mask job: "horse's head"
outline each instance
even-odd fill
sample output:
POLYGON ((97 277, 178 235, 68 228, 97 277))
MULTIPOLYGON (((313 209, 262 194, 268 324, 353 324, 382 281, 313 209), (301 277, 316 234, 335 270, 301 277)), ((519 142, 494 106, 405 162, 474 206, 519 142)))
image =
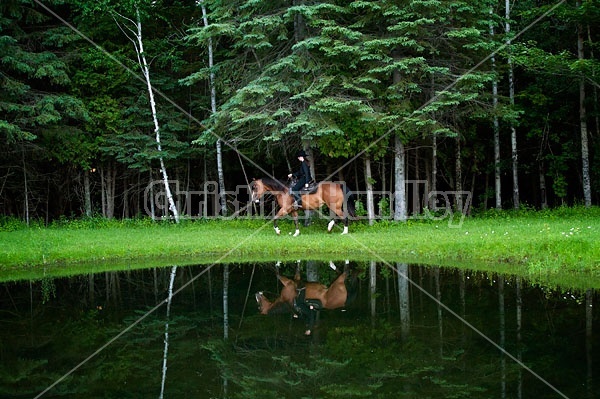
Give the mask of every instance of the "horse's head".
POLYGON ((259 203, 260 199, 265 192, 266 191, 265 186, 261 179, 254 179, 250 186, 251 188, 251 198, 252 202, 259 203))
POLYGON ((268 314, 269 311, 272 305, 272 304, 264 295, 262 291, 255 293, 255 297, 258 305, 258 309, 261 314, 268 314))
POLYGON ((257 292, 255 296, 258 306, 259 313, 264 315, 271 314, 287 313, 293 310, 293 304, 296 294, 295 285, 292 284, 285 286, 280 294, 275 300, 271 301, 267 299, 262 291, 257 292))

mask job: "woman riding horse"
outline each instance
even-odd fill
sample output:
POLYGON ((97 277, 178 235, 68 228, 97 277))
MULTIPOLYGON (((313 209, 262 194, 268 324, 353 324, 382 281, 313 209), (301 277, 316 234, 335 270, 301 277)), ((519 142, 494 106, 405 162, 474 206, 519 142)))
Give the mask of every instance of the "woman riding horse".
POLYGON ((338 309, 347 306, 356 297, 356 274, 348 269, 342 270, 328 287, 318 282, 307 282, 301 281, 299 269, 297 269, 293 279, 280 275, 277 267, 277 277, 283 286, 279 296, 275 300, 271 301, 265 297, 262 291, 256 293, 255 296, 260 313, 265 315, 285 311, 291 311, 295 318, 302 316, 307 318, 307 324, 306 335, 310 335, 316 319, 316 314, 323 309, 338 309))
POLYGON ((305 158, 306 158, 306 153, 304 150, 300 150, 297 154, 297 157, 300 163, 300 168, 294 173, 289 174, 288 177, 289 178, 295 177, 296 181, 294 185, 291 189, 291 193, 295 200, 293 206, 295 210, 301 207, 302 199, 300 195, 300 190, 301 190, 312 181, 310 170, 308 163, 305 158))
MULTIPOLYGON (((348 234, 348 216, 355 217, 355 212, 354 203, 351 192, 347 189, 344 183, 340 183, 327 181, 323 181, 317 185, 317 190, 313 193, 302 194, 302 208, 306 210, 314 210, 319 209, 322 205, 326 205, 335 214, 328 226, 328 232, 332 230, 335 223, 335 216, 344 219, 344 228, 342 234, 348 234)), ((298 221, 298 212, 293 206, 294 200, 289 188, 277 180, 270 178, 264 178, 260 179, 254 179, 251 185, 251 192, 252 201, 258 203, 260 199, 266 192, 271 192, 275 196, 280 209, 273 219, 274 227, 276 233, 278 236, 281 232, 277 224, 278 219, 288 214, 291 214, 295 224, 296 230, 294 236, 298 236, 300 233, 298 221)))

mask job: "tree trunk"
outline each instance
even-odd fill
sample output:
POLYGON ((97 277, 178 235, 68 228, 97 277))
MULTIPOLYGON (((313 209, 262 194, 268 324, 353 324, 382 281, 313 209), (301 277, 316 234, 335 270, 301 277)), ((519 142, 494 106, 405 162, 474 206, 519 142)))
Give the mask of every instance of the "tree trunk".
POLYGON ((128 178, 124 176, 123 181, 123 201, 122 218, 126 219, 130 217, 129 202, 129 195, 128 178))
MULTIPOLYGON (((600 136, 600 113, 598 109, 598 105, 600 104, 600 100, 598 94, 598 88, 596 84, 592 86, 593 91, 593 95, 594 101, 593 99, 594 108, 593 112, 595 121, 595 132, 596 136, 600 136)), ((590 59, 595 60, 594 48, 595 44, 592 40, 590 25, 588 24, 587 28, 588 38, 587 38, 589 46, 590 52, 590 59)), ((594 68, 591 73, 592 73, 592 81, 596 82, 596 69, 594 68)))
POLYGON ((370 293, 369 297, 371 317, 372 324, 374 324, 376 319, 377 312, 376 311, 377 285, 377 263, 371 260, 369 270, 369 281, 370 293))
MULTIPOLYGON (((498 277, 498 302, 499 310, 498 308, 499 316, 499 344, 500 348, 504 349, 506 344, 506 320, 505 309, 504 286, 504 278, 501 274, 498 277)), ((500 370, 501 376, 500 381, 501 391, 500 398, 506 398, 506 357, 504 351, 501 351, 500 356, 500 370)))
POLYGON ((440 267, 434 267, 434 278, 436 295, 437 311, 438 328, 439 350, 439 354, 440 358, 444 358, 444 343, 443 338, 444 334, 443 325, 443 315, 441 291, 440 271, 440 267))
MULTIPOLYGON (((227 216, 227 203, 222 155, 222 139, 217 138, 216 146, 217 164, 217 169, 219 189, 220 216, 227 216)), ((214 114, 217 112, 216 99, 216 95, 215 76, 213 70, 214 63, 212 38, 208 37, 208 60, 210 72, 209 75, 210 95, 211 105, 211 113, 214 114)), ((201 7, 203 19, 203 23, 206 28, 209 27, 206 8, 203 0, 199 1, 201 7)))
POLYGON ((85 214, 88 218, 92 216, 91 191, 90 182, 90 178, 89 173, 91 172, 87 169, 86 169, 83 176, 84 178, 84 208, 85 214))
MULTIPOLYGON (((522 314, 523 302, 521 290, 521 278, 517 276, 515 283, 516 309, 516 336, 517 358, 520 361, 522 361, 522 350, 523 346, 522 341, 522 314)), ((517 395, 517 399, 522 398, 522 384, 523 380, 522 375, 522 369, 520 366, 518 369, 517 395)))
POLYGON ((540 160, 538 163, 539 177, 540 194, 541 208, 543 209, 547 209, 548 205, 547 200, 547 193, 545 177, 544 169, 544 165, 543 161, 540 160))
MULTIPOLYGON (((161 139, 160 132, 160 128, 157 116, 156 106, 150 75, 148 64, 146 59, 143 46, 141 18, 140 17, 139 9, 136 6, 136 26, 137 30, 136 37, 137 43, 136 50, 137 50, 144 77, 146 81, 149 98, 153 120, 155 133, 155 140, 159 154, 162 153, 161 139)), ((165 192, 170 210, 173 215, 175 222, 179 224, 179 214, 169 185, 169 181, 164 159, 161 154, 159 157, 160 167, 162 173, 165 192)))
MULTIPOLYGON (((589 165, 588 129, 587 126, 587 113, 585 105, 586 96, 585 87, 585 78, 582 73, 579 85, 579 102, 580 124, 581 139, 582 165, 583 192, 584 196, 584 202, 586 207, 591 207, 591 187, 589 165)), ((578 38, 577 42, 578 56, 579 60, 585 60, 584 47, 584 36, 583 27, 580 23, 578 26, 578 38)), ((576 4, 579 9, 581 6, 581 2, 578 0, 576 4)))
MULTIPOLYGON (((433 133, 432 142, 432 151, 431 174, 431 183, 430 192, 436 193, 437 189, 437 150, 438 152, 437 143, 437 135, 433 133)), ((435 195, 429 196, 429 193, 425 193, 427 194, 429 199, 428 204, 429 209, 433 209, 436 204, 435 195)))
MULTIPOLYGON (((512 164, 513 190, 513 205, 516 210, 520 207, 519 182, 518 181, 518 163, 517 140, 516 128, 512 122, 511 125, 511 142, 512 164)), ((509 90, 509 95, 511 107, 514 108, 515 103, 514 76, 513 64, 511 56, 509 54, 507 62, 508 66, 509 90)), ((505 0, 505 20, 506 18, 505 27, 505 32, 507 36, 506 43, 509 47, 512 41, 508 38, 510 34, 510 22, 511 9, 510 0, 505 0)), ((508 49, 510 53, 510 47, 508 49)))
POLYGON ((395 179, 394 188, 394 221, 407 221, 407 213, 406 194, 405 189, 406 185, 405 164, 405 157, 406 155, 404 146, 398 134, 396 134, 395 137, 394 160, 395 179))
POLYGON ((375 217, 374 205, 373 186, 372 182, 371 161, 369 155, 365 154, 364 161, 364 171, 366 187, 367 207, 367 213, 368 217, 369 225, 373 225, 375 217))
POLYGON ((25 220, 28 227, 29 225, 29 196, 28 191, 29 191, 28 187, 27 170, 25 161, 24 148, 22 151, 23 177, 24 181, 24 212, 25 220))
POLYGON ((229 266, 226 262, 223 266, 223 339, 227 340, 229 336, 228 302, 229 280, 229 266))
POLYGON ((114 218, 115 187, 116 185, 116 168, 112 162, 109 162, 106 166, 100 169, 101 177, 101 185, 102 197, 103 207, 102 205, 103 216, 108 219, 114 218))
POLYGON ((162 399, 164 395, 164 390, 166 382, 167 364, 168 357, 169 339, 169 325, 170 311, 173 295, 173 290, 174 282, 177 270, 177 266, 173 266, 171 270, 170 277, 170 281, 168 290, 168 294, 166 312, 166 317, 164 337, 163 362, 162 370, 161 389, 159 396, 160 399, 162 399))
MULTIPOLYGON (((495 205, 496 209, 502 209, 501 190, 501 172, 500 163, 501 159, 500 154, 500 135, 499 120, 497 115, 498 103, 498 83, 495 75, 496 71, 496 63, 495 56, 491 55, 492 72, 495 74, 492 82, 492 90, 493 112, 494 113, 493 120, 494 146, 494 163, 495 185, 495 205)), ((494 38, 494 29, 492 24, 490 22, 490 35, 494 38)), ((490 9, 490 15, 493 16, 493 9, 490 9)))
POLYGON ((587 289, 585 295, 585 308, 586 310, 585 315, 586 345, 585 343, 586 359, 586 382, 588 393, 588 397, 593 397, 593 364, 595 358, 593 354, 593 315, 593 305, 594 291, 591 289, 587 289))
POLYGON ((408 264, 404 263, 396 263, 398 283, 399 309, 400 309, 401 335, 403 339, 408 338, 410 331, 410 296, 408 275, 409 269, 408 264))
POLYGON ((456 140, 455 165, 455 172, 456 176, 455 189, 457 193, 456 196, 456 210, 462 213, 463 207, 463 199, 461 194, 463 190, 462 175, 462 170, 461 147, 461 140, 459 135, 456 140))

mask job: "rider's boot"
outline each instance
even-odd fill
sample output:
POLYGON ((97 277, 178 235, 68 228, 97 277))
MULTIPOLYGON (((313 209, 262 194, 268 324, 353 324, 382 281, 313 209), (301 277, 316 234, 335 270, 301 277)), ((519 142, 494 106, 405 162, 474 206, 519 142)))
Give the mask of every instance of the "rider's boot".
POLYGON ((299 194, 295 193, 293 195, 294 199, 293 208, 296 210, 302 207, 301 202, 302 202, 301 197, 299 194))

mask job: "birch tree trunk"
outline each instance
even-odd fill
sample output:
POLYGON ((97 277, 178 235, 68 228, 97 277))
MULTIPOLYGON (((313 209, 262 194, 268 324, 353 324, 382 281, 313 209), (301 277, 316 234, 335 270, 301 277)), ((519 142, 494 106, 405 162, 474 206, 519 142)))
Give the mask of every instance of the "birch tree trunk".
POLYGON ((368 217, 369 225, 373 225, 375 216, 374 205, 373 187, 372 182, 371 161, 369 156, 365 154, 364 161, 364 165, 365 169, 364 171, 366 187, 367 207, 367 213, 368 217))
MULTIPOLYGON (((585 78, 582 73, 579 85, 579 102, 580 124, 581 144, 582 170, 583 190, 585 206, 589 208, 591 205, 591 189, 589 165, 588 127, 587 126, 587 113, 585 105, 586 96, 585 85, 585 78)), ((582 24, 578 24, 578 37, 577 41, 578 57, 579 60, 585 60, 584 47, 584 33, 582 24)), ((577 1, 576 5, 579 9, 581 6, 581 1, 577 1)))
MULTIPOLYGON (((598 89, 597 85, 592 85, 593 93, 593 99, 594 108, 593 112, 595 121, 595 132, 596 136, 600 136, 600 114, 598 111, 598 106, 600 102, 598 94, 598 89)), ((590 55, 590 59, 595 59, 594 48, 595 44, 592 38, 590 25, 588 23, 587 28, 588 38, 587 38, 589 46, 590 55)), ((596 69, 592 69, 592 81, 596 82, 596 69)))
POLYGON ((169 285, 167 302, 166 315, 165 329, 164 338, 163 361, 162 371, 161 388, 159 398, 162 399, 164 395, 164 390, 166 382, 167 366, 168 355, 169 341, 169 325, 170 311, 173 295, 173 290, 174 282, 177 270, 177 266, 173 266, 171 270, 170 277, 170 281, 169 285))
POLYGON ((404 339, 408 338, 410 331, 410 296, 408 275, 409 271, 408 264, 404 263, 397 263, 396 265, 397 271, 398 287, 399 307, 400 311, 401 333, 402 338, 404 339))
MULTIPOLYGON (((511 122, 511 142, 512 164, 513 190, 513 205, 516 210, 520 207, 519 185, 518 176, 518 162, 517 139, 516 126, 511 122)), ((513 64, 511 56, 509 55, 507 60, 508 68, 509 90, 509 95, 511 107, 514 108, 515 101, 514 76, 513 64)), ((510 0, 505 0, 505 32, 507 37, 506 42, 507 46, 510 46, 511 40, 509 36, 511 30, 510 23, 511 7, 510 0)), ((510 47, 508 47, 509 53, 510 51, 510 47)))
MULTIPOLYGON (((117 14, 120 18, 133 26, 133 28, 127 25, 123 26, 115 19, 116 23, 129 40, 133 43, 138 59, 139 64, 146 83, 154 126, 155 139, 157 147, 158 153, 162 154, 162 149, 160 131, 160 126, 158 120, 153 90, 151 82, 149 67, 145 55, 143 44, 141 18, 139 8, 135 6, 136 17, 135 21, 119 14, 117 14)), ((164 187, 169 209, 173 215, 175 222, 179 224, 179 214, 172 194, 170 189, 167 171, 162 155, 159 155, 160 169, 162 173, 164 187)))
POLYGON ((376 310, 377 286, 377 263, 371 260, 369 270, 369 281, 370 293, 369 297, 371 317, 372 325, 374 325, 376 318, 377 313, 376 310))
POLYGON ((406 194, 405 189, 406 185, 405 160, 405 148, 398 134, 396 134, 395 137, 394 160, 395 179, 394 188, 394 221, 407 221, 407 213, 406 194))
MULTIPOLYGON (((506 321, 505 306, 504 283, 504 278, 502 275, 498 275, 498 298, 499 326, 499 346, 503 349, 505 349, 506 343, 506 321)), ((506 357, 504 351, 501 351, 500 356, 500 369, 501 379, 500 377, 501 395, 500 393, 501 398, 506 398, 506 357)))
MULTIPOLYGON (((219 189, 220 212, 221 216, 227 216, 227 204, 222 155, 222 139, 217 138, 216 146, 217 164, 217 169, 219 189)), ((214 114, 217 112, 216 97, 215 76, 213 70, 214 63, 212 38, 208 37, 208 53, 209 71, 210 69, 209 78, 211 109, 211 113, 214 114)), ((201 6, 203 21, 205 28, 209 26, 206 8, 205 5, 204 0, 200 0, 199 2, 201 6)))
POLYGON ((227 263, 223 265, 223 337, 226 341, 229 337, 228 301, 229 279, 229 266, 227 263))
POLYGON ((593 304, 594 292, 591 288, 586 290, 585 299, 586 311, 585 318, 586 342, 585 346, 586 354, 586 383, 589 397, 593 397, 592 393, 593 391, 593 369, 594 357, 592 349, 593 349, 593 304))
MULTIPOLYGON (((155 132, 155 138, 158 152, 162 153, 161 139, 160 132, 160 128, 157 116, 156 105, 150 77, 150 73, 143 47, 141 20, 139 10, 136 6, 136 21, 135 23, 137 31, 135 35, 137 42, 136 51, 137 49, 140 64, 146 81, 151 109, 155 132)), ((160 167, 162 173, 165 192, 168 202, 169 208, 173 216, 176 223, 179 223, 179 214, 170 189, 168 177, 163 157, 159 156, 160 167)))
POLYGON ((457 193, 456 198, 456 209, 459 213, 463 211, 463 199, 462 194, 463 190, 462 175, 462 162, 461 141, 460 134, 456 139, 455 165, 456 180, 455 185, 455 189, 457 193))
POLYGON ((84 186, 84 207, 85 213, 87 217, 91 217, 92 215, 91 193, 89 173, 90 173, 88 169, 87 168, 84 172, 83 176, 84 180, 83 184, 84 186))
MULTIPOLYGON (((492 94, 493 110, 494 114, 493 121, 494 147, 494 164, 495 186, 495 205, 496 209, 502 209, 501 192, 500 147, 500 135, 499 120, 497 115, 498 103, 498 83, 496 75, 496 64, 495 55, 492 54, 491 58, 492 70, 494 77, 492 83, 492 94)), ((490 22, 490 36, 493 38, 495 34, 493 25, 490 22)), ((490 16, 493 16, 493 7, 490 10, 490 16)))
MULTIPOLYGON (((438 159, 437 154, 438 149, 437 140, 437 135, 433 133, 432 142, 432 148, 431 183, 430 192, 437 192, 437 163, 438 159)), ((428 207, 432 210, 436 204, 435 196, 429 196, 428 207)), ((427 192, 426 195, 430 195, 427 192)))
MULTIPOLYGON (((516 333, 517 355, 517 359, 522 362, 522 350, 523 346, 522 341, 522 318, 523 300, 521 292, 521 278, 517 276, 515 283, 516 309, 516 333)), ((522 373, 522 368, 519 368, 518 372, 517 383, 517 399, 522 399, 523 378, 522 373)))
POLYGON ((106 167, 100 168, 101 176, 101 187, 103 203, 103 216, 108 219, 112 219, 114 216, 115 186, 116 186, 116 168, 112 162, 109 162, 106 167))

